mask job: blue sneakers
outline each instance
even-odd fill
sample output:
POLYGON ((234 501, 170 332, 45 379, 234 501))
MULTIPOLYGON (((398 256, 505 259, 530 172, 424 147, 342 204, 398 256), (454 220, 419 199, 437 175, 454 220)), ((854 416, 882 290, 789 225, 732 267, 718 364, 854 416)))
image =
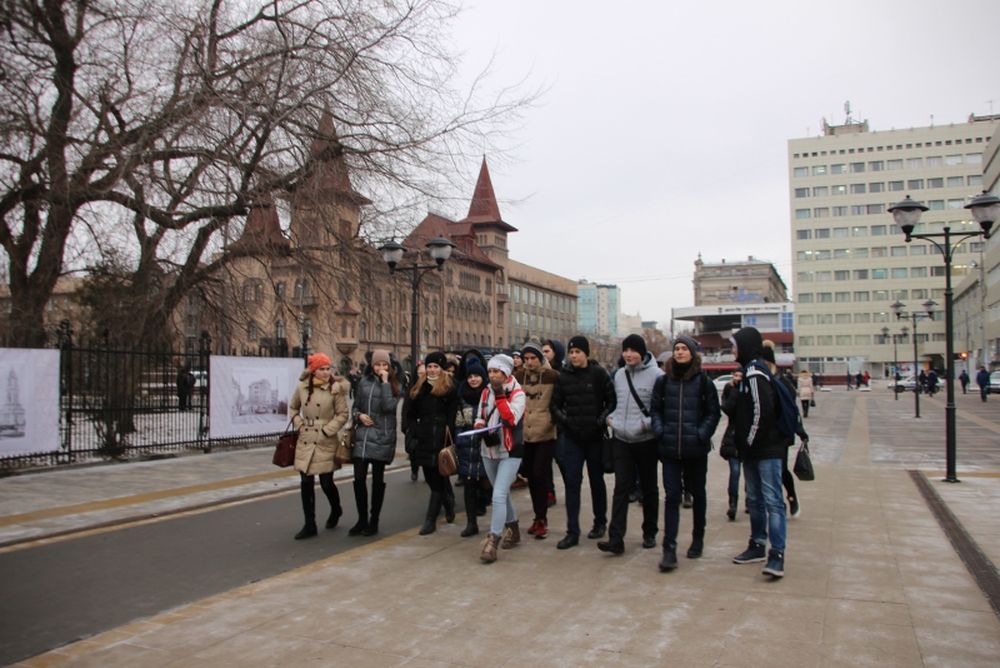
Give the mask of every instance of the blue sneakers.
POLYGON ((769 551, 766 565, 761 572, 774 578, 781 578, 784 574, 783 566, 784 562, 783 552, 773 549, 769 551))
POLYGON ((733 558, 733 562, 737 564, 744 564, 764 561, 766 557, 766 549, 764 545, 760 545, 756 543, 751 538, 748 548, 741 554, 733 558))

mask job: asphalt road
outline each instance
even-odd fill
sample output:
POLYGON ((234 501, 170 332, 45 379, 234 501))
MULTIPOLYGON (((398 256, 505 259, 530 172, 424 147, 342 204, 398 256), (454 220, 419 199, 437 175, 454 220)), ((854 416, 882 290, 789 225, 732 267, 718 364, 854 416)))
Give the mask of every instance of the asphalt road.
MULTIPOLYGON (((302 566, 421 523, 429 492, 423 481, 410 482, 408 467, 386 474, 388 489, 378 537, 348 537, 347 530, 356 519, 351 480, 337 484, 345 512, 336 530, 320 530, 319 537, 299 542, 292 538, 303 522, 298 492, 155 522, 0 554, 0 665, 6 665, 117 626, 302 566)), ((317 518, 322 528, 329 506, 317 485, 317 518)))

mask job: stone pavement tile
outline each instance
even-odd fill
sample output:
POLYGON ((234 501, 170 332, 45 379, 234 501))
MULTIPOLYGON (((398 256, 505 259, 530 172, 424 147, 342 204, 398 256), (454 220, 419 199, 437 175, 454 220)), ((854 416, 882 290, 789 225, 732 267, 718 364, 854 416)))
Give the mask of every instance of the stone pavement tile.
POLYGON ((766 666, 770 668, 814 668, 820 666, 822 657, 820 645, 807 642, 792 642, 780 637, 760 635, 755 636, 749 635, 733 638, 726 638, 723 651, 716 666, 745 668, 749 666, 766 666))
POLYGON ((919 646, 912 626, 859 620, 842 620, 832 620, 824 625, 823 642, 824 665, 861 666, 921 666, 919 646))
POLYGON ((970 581, 965 586, 943 587, 925 580, 925 585, 904 585, 903 590, 906 602, 913 609, 919 609, 931 607, 938 608, 987 612, 991 610, 989 604, 976 585, 970 581))
POLYGON ((893 566, 876 567, 865 569, 851 567, 831 566, 827 592, 828 598, 872 601, 894 603, 906 603, 902 589, 898 570, 893 566))
POLYGON ((44 655, 46 659, 57 656, 61 658, 65 655, 65 661, 60 660, 50 663, 33 663, 34 659, 21 663, 26 666, 58 666, 68 668, 113 668, 119 666, 123 668, 131 668, 135 666, 154 668, 167 665, 174 660, 170 652, 132 645, 127 642, 119 642, 111 644, 102 644, 91 651, 67 654, 59 653, 44 655))
POLYGON ((911 613, 918 642, 926 665, 941 666, 996 666, 1000 655, 1000 622, 993 613, 963 610, 914 608, 911 613))
POLYGON ((831 599, 826 602, 824 623, 830 625, 857 624, 877 623, 904 626, 911 626, 910 609, 904 604, 844 599, 831 599))

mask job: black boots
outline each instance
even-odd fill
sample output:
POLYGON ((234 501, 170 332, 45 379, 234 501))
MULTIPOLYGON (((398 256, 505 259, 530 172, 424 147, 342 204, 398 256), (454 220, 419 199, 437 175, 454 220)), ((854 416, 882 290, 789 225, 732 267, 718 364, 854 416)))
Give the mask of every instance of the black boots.
POLYGON ((472 481, 468 481, 463 488, 464 502, 467 515, 467 524, 461 533, 461 537, 467 537, 478 534, 479 530, 477 521, 478 485, 472 481))
POLYGON ((662 557, 658 565, 660 572, 666 572, 671 571, 677 568, 676 543, 664 545, 662 557))
POLYGON ((368 512, 368 501, 367 488, 365 480, 354 480, 353 485, 354 494, 358 515, 358 519, 354 526, 349 529, 348 534, 352 536, 363 535, 368 526, 367 518, 368 512))
POLYGON ((727 517, 731 521, 735 521, 738 505, 738 495, 729 495, 729 504, 728 509, 726 513, 727 517))
POLYGON ((379 518, 385 495, 386 483, 373 483, 371 510, 371 515, 366 528, 362 531, 362 535, 367 536, 372 536, 378 533, 379 522, 379 518))
POLYGON ((449 485, 445 493, 442 494, 442 502, 444 509, 446 522, 450 524, 454 523, 455 519, 455 499, 453 490, 450 485, 449 485))
POLYGON ((686 554, 687 558, 692 559, 701 558, 703 551, 703 537, 695 536, 686 554))
MULTIPOLYGON (((319 479, 320 485, 331 507, 331 512, 325 524, 325 528, 332 529, 336 527, 343 512, 338 492, 333 480, 333 472, 319 474, 319 479)), ((311 483, 309 488, 312 489, 311 483)))
POLYGON ((419 535, 427 535, 436 532, 436 522, 442 506, 442 493, 438 492, 432 492, 430 496, 427 512, 424 523, 419 532, 419 535))
POLYGON ((294 537, 295 540, 300 540, 316 536, 318 532, 315 517, 315 492, 313 480, 311 476, 303 476, 300 484, 301 500, 305 522, 303 527, 294 537))

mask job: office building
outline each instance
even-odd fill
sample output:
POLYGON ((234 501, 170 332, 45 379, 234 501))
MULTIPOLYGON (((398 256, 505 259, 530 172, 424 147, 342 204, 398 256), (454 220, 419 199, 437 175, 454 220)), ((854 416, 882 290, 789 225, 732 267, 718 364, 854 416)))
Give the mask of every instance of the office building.
POLYGON ((591 283, 585 280, 580 280, 577 286, 577 324, 580 332, 601 337, 619 337, 620 289, 615 285, 591 283))
MULTIPOLYGON (((910 311, 924 309, 923 304, 932 299, 944 308, 944 261, 931 243, 917 239, 907 244, 886 209, 908 195, 929 207, 916 232, 939 232, 947 225, 953 230, 973 230, 977 228, 964 206, 983 186, 983 152, 997 129, 998 117, 970 117, 966 122, 898 130, 872 131, 866 121, 824 126, 821 136, 788 141, 789 183, 794 296, 796 304, 795 345, 800 365, 831 378, 866 370, 877 377, 890 374, 893 361, 892 338, 881 335, 884 326, 896 335, 907 322, 895 320, 889 305, 898 300, 910 311)), ((918 365, 943 368, 945 344, 943 313, 933 321, 918 322, 918 365)), ((955 255, 954 268, 956 282, 968 271, 970 262, 979 256, 983 241, 970 240, 962 244, 955 255)), ((913 336, 913 331, 899 340, 901 359, 913 336)), ((912 363, 901 370, 911 371, 912 363)))

